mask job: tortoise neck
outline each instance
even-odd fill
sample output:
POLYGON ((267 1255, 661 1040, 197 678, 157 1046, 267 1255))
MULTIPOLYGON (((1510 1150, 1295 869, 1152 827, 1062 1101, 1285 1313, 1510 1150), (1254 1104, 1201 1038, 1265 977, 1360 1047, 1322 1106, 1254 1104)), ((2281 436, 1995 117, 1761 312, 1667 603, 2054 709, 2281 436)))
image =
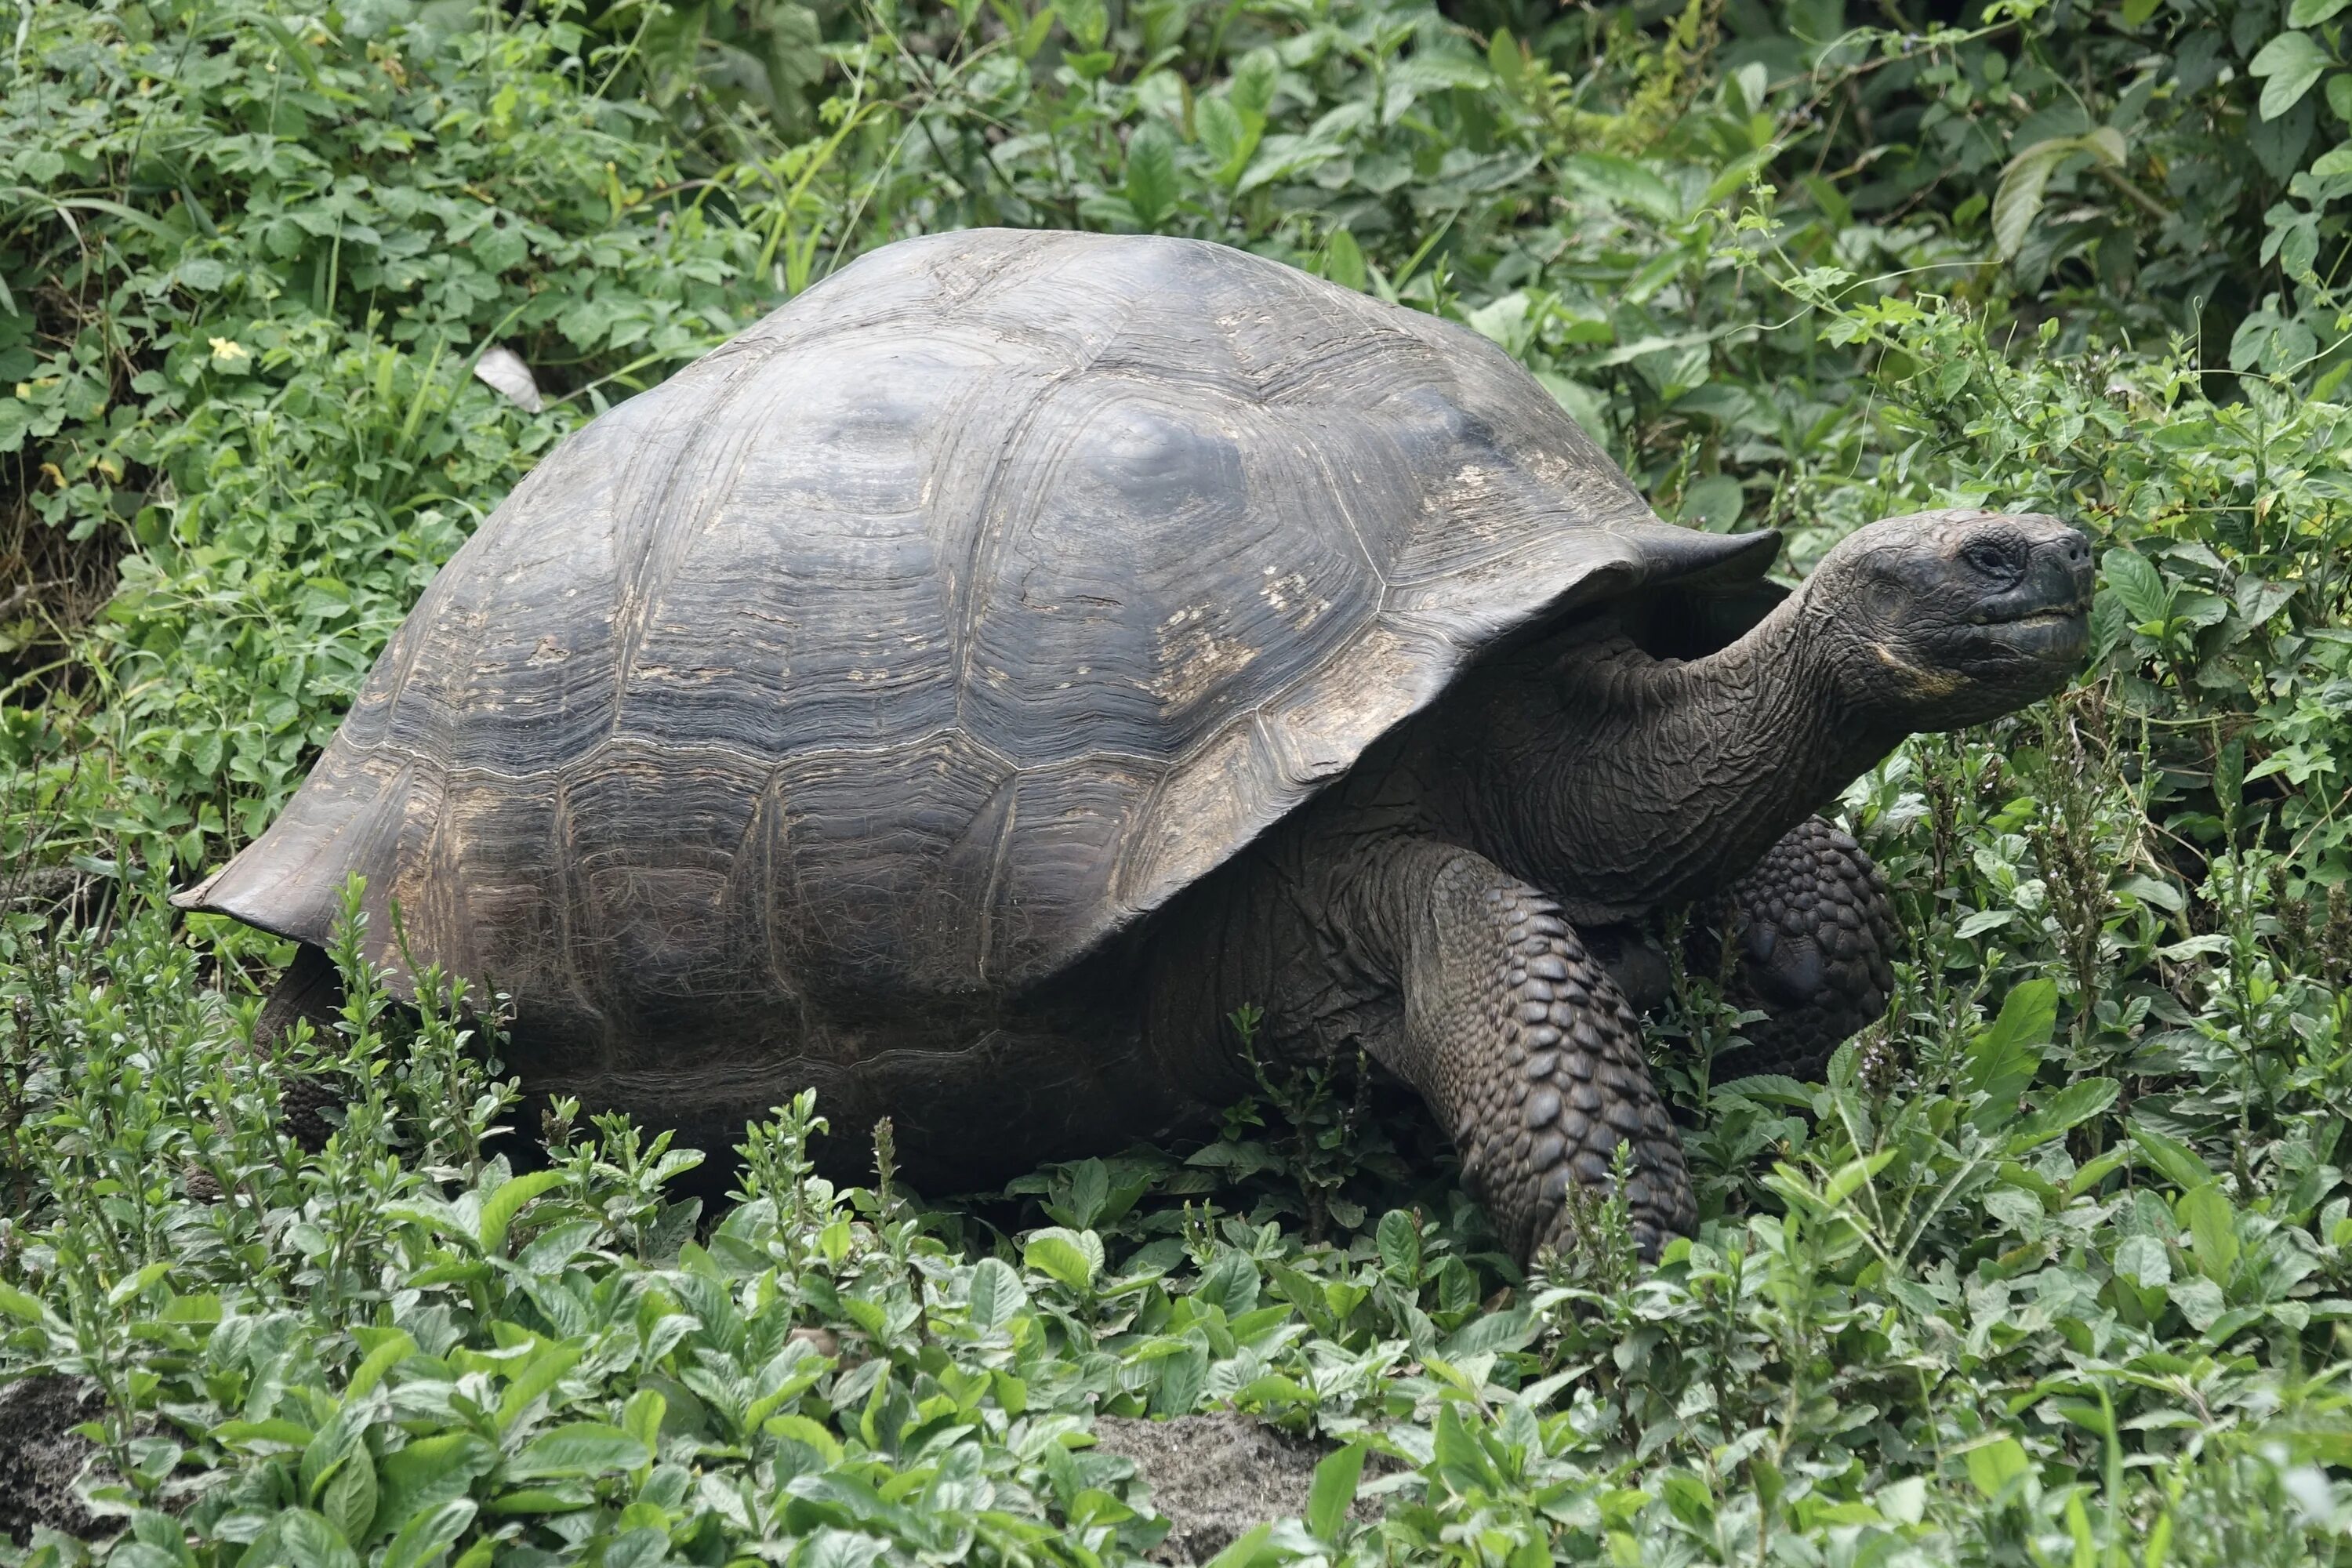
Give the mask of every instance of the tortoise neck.
POLYGON ((1810 595, 1801 590, 1736 644, 1689 663, 1656 660, 1622 639, 1601 644, 1562 661, 1549 685, 1558 708, 1542 743, 1507 749, 1528 762, 1496 782, 1516 804, 1501 814, 1506 854, 1584 920, 1622 919, 1703 895, 1746 872, 1780 837, 1826 805, 1902 739, 1902 731, 1845 700, 1810 595))

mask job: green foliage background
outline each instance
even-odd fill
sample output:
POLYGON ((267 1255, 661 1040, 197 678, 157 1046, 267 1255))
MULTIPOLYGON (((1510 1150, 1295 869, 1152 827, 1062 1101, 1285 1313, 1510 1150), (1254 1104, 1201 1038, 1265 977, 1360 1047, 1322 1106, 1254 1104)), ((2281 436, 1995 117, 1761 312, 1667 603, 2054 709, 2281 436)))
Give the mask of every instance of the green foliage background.
POLYGON ((2352 1559, 2352 1193, 2335 1162, 2351 1100, 2352 406, 2343 405, 2352 77, 2345 1, 1717 1, 1560 9, 1495 0, 994 0, 478 5, 467 0, 15 0, 0 59, 0 1371, 92 1379, 85 1529, 18 1542, 28 1561, 265 1568, 1130 1561, 1159 1533, 1126 1463, 1089 1447, 1092 1416, 1236 1408, 1331 1445, 1307 1512, 1236 1542, 1223 1568, 1285 1562, 2242 1564, 2352 1559), (1872 516, 1974 501, 2076 516, 2101 539, 2096 668, 2077 692, 1974 735, 1916 740, 1848 793, 1845 817, 1896 880, 1915 939, 1894 1008, 1816 1084, 1712 1079, 1738 1021, 1694 977, 1654 1031, 1660 1075, 1689 1113, 1704 1229, 1638 1269, 1605 1206, 1531 1279, 1497 1255, 1423 1124, 1337 1068, 1266 1083, 1206 1148, 1052 1168, 989 1200, 928 1208, 889 1180, 839 1192, 806 1172, 814 1106, 747 1131, 740 1204, 705 1216, 667 1190, 699 1157, 617 1121, 542 1126, 553 1161, 520 1177, 484 1143, 511 1097, 454 1005, 395 1014, 356 966, 343 1029, 254 1053, 255 988, 288 953, 252 931, 167 919, 159 898, 267 823, 429 574, 552 441, 877 243, 973 224, 1160 230, 1240 244, 1479 331, 1517 354, 1671 516, 1789 531, 1790 572, 1872 516), (322 1153, 288 1136, 288 1086, 319 1079, 352 1105, 322 1153), (527 410, 472 374, 495 347, 530 365, 545 401, 527 410))

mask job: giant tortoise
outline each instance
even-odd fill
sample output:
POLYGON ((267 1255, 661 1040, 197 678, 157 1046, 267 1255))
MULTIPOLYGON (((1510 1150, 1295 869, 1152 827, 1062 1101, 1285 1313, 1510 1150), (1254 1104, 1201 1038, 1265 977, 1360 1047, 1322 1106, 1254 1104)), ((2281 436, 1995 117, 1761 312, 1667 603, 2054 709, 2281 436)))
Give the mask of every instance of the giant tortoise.
POLYGON ((309 944, 281 994, 313 1002, 346 879, 365 876, 370 952, 406 986, 412 962, 485 979, 512 995, 510 1064, 533 1089, 627 1110, 723 1149, 747 1119, 814 1085, 843 1142, 887 1113, 915 1180, 967 1184, 1195 1126, 1250 1084, 1231 1016, 1259 1007, 1258 1052, 1297 1059, 1360 1047, 1419 1092, 1457 1144, 1466 1182, 1522 1255, 1558 1233, 1570 1183, 1602 1184, 1629 1143, 1631 1215, 1645 1247, 1695 1217, 1677 1135, 1651 1081, 1629 988, 1651 912, 1694 902, 1733 921, 1741 1000, 1767 1013, 1756 1059, 1802 1071, 1884 1006, 1892 926, 1877 871, 1816 814, 1907 733, 1979 722, 2057 690, 2084 649, 2090 559, 2082 535, 2050 517, 1946 510, 1880 521, 1848 536, 1791 595, 1766 583, 1779 541, 1665 524, 1535 380, 1483 338, 1231 247, 1169 238, 978 230, 902 241, 872 253, 554 449, 441 572, 385 650, 333 742, 274 826, 183 900, 309 944))

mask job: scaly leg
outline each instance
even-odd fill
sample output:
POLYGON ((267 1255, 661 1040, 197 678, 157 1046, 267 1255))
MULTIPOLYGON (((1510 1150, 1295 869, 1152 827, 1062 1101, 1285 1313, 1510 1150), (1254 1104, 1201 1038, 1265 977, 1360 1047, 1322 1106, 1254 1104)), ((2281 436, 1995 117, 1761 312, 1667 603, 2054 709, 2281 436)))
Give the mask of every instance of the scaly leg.
POLYGON ((1619 989, 1550 899, 1473 852, 1434 841, 1406 837, 1370 849, 1361 873, 1341 879, 1334 909, 1340 943, 1372 973, 1391 976, 1401 1006, 1397 1026, 1368 1042, 1374 1054, 1422 1093, 1456 1142, 1468 1182, 1513 1249, 1523 1258, 1559 1237, 1569 1184, 1605 1188, 1621 1141, 1633 1154, 1628 1207, 1643 1255, 1654 1255, 1668 1233, 1688 1232, 1696 1217, 1679 1140, 1650 1079, 1636 1018, 1619 989))
POLYGON ((1744 1031, 1749 1046, 1723 1058, 1721 1077, 1777 1073, 1807 1079, 1820 1077, 1836 1046, 1883 1015, 1894 985, 1890 960, 1898 950, 1899 932, 1885 877, 1853 839, 1820 817, 1810 818, 1776 843, 1760 862, 1727 890, 1713 921, 1694 921, 1690 957, 1701 973, 1716 973, 1727 937, 1735 950, 1730 1001, 1767 1015, 1744 1031))
MULTIPOLYGON (((255 1026, 255 1047, 267 1052, 303 1017, 310 1019, 315 1037, 331 1040, 341 1017, 343 988, 333 961, 322 949, 305 943, 265 1001, 255 1026)), ((323 1148, 335 1127, 322 1113, 329 1106, 341 1106, 344 1098, 332 1084, 313 1077, 289 1077, 280 1086, 281 1112, 285 1129, 304 1149, 315 1152, 323 1148)))

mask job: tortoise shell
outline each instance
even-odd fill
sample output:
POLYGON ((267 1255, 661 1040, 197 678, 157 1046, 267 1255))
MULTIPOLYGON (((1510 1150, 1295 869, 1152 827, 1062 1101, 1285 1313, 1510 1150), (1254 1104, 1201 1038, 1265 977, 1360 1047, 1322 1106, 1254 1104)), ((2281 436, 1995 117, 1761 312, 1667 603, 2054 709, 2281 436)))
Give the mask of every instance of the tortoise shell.
POLYGON ((978 230, 903 241, 865 257, 669 380, 593 420, 544 459, 438 574, 379 660, 337 736, 273 826, 181 902, 318 945, 329 942, 348 876, 366 877, 370 949, 404 988, 411 962, 490 979, 578 1044, 636 1040, 660 1018, 791 1020, 841 998, 1003 996, 1058 973, 1200 879, 1349 768, 1369 743, 1436 700, 1483 649, 1604 595, 1667 582, 1752 583, 1771 563, 1774 535, 1714 536, 1663 522, 1549 395, 1498 348, 1469 331, 1230 247, 1162 237, 978 230))

